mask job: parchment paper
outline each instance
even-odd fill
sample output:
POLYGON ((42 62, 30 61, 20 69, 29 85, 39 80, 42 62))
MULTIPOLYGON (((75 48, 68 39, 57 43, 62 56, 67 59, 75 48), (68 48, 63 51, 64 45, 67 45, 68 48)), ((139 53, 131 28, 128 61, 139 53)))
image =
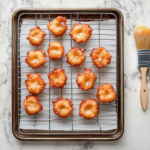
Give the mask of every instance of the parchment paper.
MULTIPOLYGON (((43 20, 37 20, 36 26, 34 20, 25 19, 21 25, 20 46, 21 76, 21 104, 20 125, 20 129, 48 130, 59 130, 72 131, 72 127, 74 131, 80 130, 84 131, 99 130, 101 126, 101 130, 109 130, 117 128, 117 124, 116 101, 112 103, 108 104, 101 104, 99 110, 99 114, 98 118, 87 120, 79 116, 79 105, 82 100, 88 98, 92 98, 96 99, 97 87, 107 82, 113 85, 116 90, 116 27, 116 20, 101 21, 85 22, 93 27, 93 33, 89 41, 85 44, 78 44, 70 39, 69 32, 71 27, 71 21, 67 19, 68 29, 63 37, 58 37, 56 38, 52 35, 49 36, 49 32, 47 28, 49 21, 43 20), (60 94, 62 90, 54 88, 50 88, 50 95, 49 92, 49 81, 47 75, 52 69, 57 68, 61 68, 61 61, 54 61, 49 63, 49 59, 47 56, 47 61, 45 65, 35 70, 31 68, 26 64, 24 60, 28 51, 37 49, 41 49, 47 53, 48 43, 49 45, 49 38, 51 42, 52 41, 60 41, 65 49, 65 54, 70 50, 71 46, 76 46, 82 48, 86 48, 85 55, 86 53, 86 59, 83 65, 84 67, 72 67, 72 85, 73 89, 72 90, 73 94, 71 96, 71 69, 70 65, 65 62, 66 60, 65 56, 63 56, 62 61, 62 68, 64 68, 68 77, 67 84, 62 91, 63 95, 60 94), (30 116, 27 115, 24 109, 23 102, 29 94, 25 86, 26 73, 30 73, 39 72, 47 84, 45 90, 38 96, 40 102, 43 106, 43 111, 36 115, 30 116), (72 96, 72 101, 74 105, 73 117, 70 116, 66 119, 61 119, 53 113, 52 105, 52 101, 57 100, 55 99, 60 96, 70 99, 72 96), (107 67, 100 69, 100 77, 99 74, 99 70, 93 64, 90 57, 90 53, 94 47, 95 48, 100 46, 105 47, 109 52, 112 56, 112 62, 107 67), (95 82, 94 89, 90 89, 89 91, 84 91, 79 89, 76 84, 76 80, 77 74, 82 72, 85 66, 93 70, 97 76, 97 81, 95 82), (42 43, 39 47, 31 46, 26 38, 31 28, 33 28, 38 25, 43 30, 47 33, 42 43)), ((72 22, 72 24, 75 23, 77 22, 72 22)))

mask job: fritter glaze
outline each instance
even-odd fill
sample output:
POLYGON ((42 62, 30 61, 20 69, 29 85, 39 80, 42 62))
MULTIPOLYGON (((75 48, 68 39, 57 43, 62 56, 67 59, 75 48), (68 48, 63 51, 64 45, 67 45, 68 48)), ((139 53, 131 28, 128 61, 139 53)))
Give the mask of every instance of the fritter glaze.
POLYGON ((58 97, 56 101, 52 101, 53 107, 53 112, 61 118, 66 118, 71 115, 73 114, 73 112, 74 108, 72 103, 70 99, 69 101, 67 98, 58 97))
POLYGON ((109 102, 109 103, 114 101, 116 97, 116 92, 114 90, 113 86, 108 83, 106 83, 98 87, 97 95, 97 99, 102 103, 104 103, 109 102))
POLYGON ((65 70, 63 69, 58 70, 56 67, 55 69, 54 69, 48 74, 49 82, 49 86, 52 87, 63 88, 64 86, 65 84, 66 86, 67 77, 65 73, 65 70))
POLYGON ((73 24, 73 26, 70 31, 69 35, 72 37, 75 42, 80 43, 86 43, 87 41, 91 36, 93 29, 89 26, 91 25, 83 24, 73 24))
POLYGON ((98 47, 100 48, 94 48, 90 54, 92 60, 94 65, 98 68, 104 67, 108 65, 108 63, 109 65, 111 61, 111 57, 112 57, 108 51, 103 47, 98 47))
POLYGON ((97 78, 93 71, 91 70, 93 69, 84 68, 83 73, 79 73, 76 79, 76 82, 79 88, 85 91, 87 91, 92 88, 93 88, 94 84, 94 82, 95 82, 97 78))
POLYGON ((29 95, 27 96, 26 97, 26 98, 23 103, 24 105, 25 110, 28 115, 33 115, 38 113, 39 112, 43 110, 43 108, 42 104, 39 103, 39 98, 37 96, 29 95))
POLYGON ((52 22, 47 25, 48 30, 50 30, 55 36, 56 37, 62 36, 66 31, 67 29, 66 18, 61 16, 58 16, 57 18, 52 21, 52 22))
POLYGON ((50 60, 57 60, 61 59, 64 54, 65 50, 64 52, 64 48, 63 45, 59 42, 50 42, 49 45, 48 50, 47 50, 50 60))
POLYGON ((25 75, 27 76, 27 80, 25 80, 25 84, 27 88, 27 89, 29 92, 29 93, 33 94, 37 94, 37 95, 41 93, 45 88, 46 84, 42 78, 41 77, 40 73, 32 73, 34 74, 30 73, 25 75))
POLYGON ((42 66, 46 63, 46 58, 45 57, 47 56, 46 53, 41 50, 34 50, 36 51, 31 51, 27 52, 27 56, 25 60, 25 61, 30 67, 34 69, 38 68, 42 66))
POLYGON ((76 66, 74 67, 79 66, 80 67, 84 61, 85 61, 86 57, 84 53, 85 50, 87 50, 83 48, 83 49, 78 48, 76 47, 72 47, 69 52, 65 55, 67 59, 67 61, 65 61, 71 65, 72 66, 76 66))
POLYGON ((32 28, 29 33, 29 37, 26 38, 29 40, 29 41, 31 45, 39 46, 42 42, 44 38, 46 35, 46 33, 45 32, 41 30, 39 26, 35 27, 37 28, 32 28))
POLYGON ((86 119, 91 119, 97 117, 99 113, 99 106, 96 100, 94 99, 89 98, 84 100, 80 103, 79 112, 79 116, 84 117, 86 119))

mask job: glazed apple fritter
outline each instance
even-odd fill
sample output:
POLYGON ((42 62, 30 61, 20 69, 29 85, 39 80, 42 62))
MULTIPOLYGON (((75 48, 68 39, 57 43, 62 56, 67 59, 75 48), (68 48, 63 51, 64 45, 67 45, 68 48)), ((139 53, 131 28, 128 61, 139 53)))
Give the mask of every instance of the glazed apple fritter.
POLYGON ((79 116, 84 117, 86 119, 91 119, 97 117, 99 113, 99 106, 96 100, 91 98, 89 98, 84 100, 80 103, 79 112, 79 116))
POLYGON ((45 32, 41 30, 39 26, 35 27, 37 28, 32 28, 29 33, 29 37, 26 38, 29 40, 29 41, 31 45, 33 45, 37 46, 41 45, 41 44, 43 40, 46 35, 46 33, 45 32))
POLYGON ((114 90, 113 86, 111 84, 107 83, 104 84, 98 87, 97 95, 97 99, 102 103, 110 102, 108 103, 110 103, 114 101, 116 97, 116 92, 114 90))
POLYGON ((109 65, 111 61, 111 57, 112 57, 108 51, 103 47, 98 47, 100 48, 94 48, 90 54, 92 60, 94 65, 98 68, 104 67, 108 65, 108 63, 109 65))
POLYGON ((92 29, 90 25, 84 24, 73 24, 73 26, 70 31, 69 35, 72 37, 75 42, 80 43, 86 43, 91 36, 92 34, 93 29, 92 29))
POLYGON ((65 17, 59 16, 57 18, 52 21, 52 22, 47 25, 48 30, 50 30, 55 36, 56 37, 62 36, 66 31, 67 30, 67 26, 66 21, 67 21, 65 17))
POLYGON ((72 103, 70 99, 69 101, 67 98, 58 97, 56 101, 52 101, 53 107, 53 112, 61 118, 66 118, 71 115, 73 114, 73 112, 74 108, 72 103))
POLYGON ((71 66, 75 66, 75 67, 79 66, 80 67, 84 61, 85 61, 86 57, 84 53, 85 50, 87 50, 83 48, 81 49, 76 47, 72 47, 69 52, 65 55, 67 59, 67 61, 65 61, 71 65, 71 66))
POLYGON ((46 63, 46 55, 47 57, 46 53, 41 50, 34 50, 36 51, 31 51, 27 52, 27 56, 25 60, 25 61, 30 67, 34 69, 38 68, 42 66, 46 63))
POLYGON ((48 57, 49 55, 50 60, 57 60, 61 59, 64 54, 65 50, 64 52, 64 48, 63 45, 59 42, 55 41, 57 42, 50 42, 49 45, 47 52, 48 52, 48 57))
POLYGON ((43 110, 43 108, 42 104, 39 103, 39 98, 37 96, 29 95, 27 96, 26 97, 26 98, 23 103, 24 105, 25 110, 28 115, 33 115, 38 113, 39 112, 43 110))
POLYGON ((67 77, 65 73, 65 70, 63 69, 59 69, 59 70, 56 68, 54 69, 48 74, 49 82, 49 86, 52 87, 63 88, 64 86, 65 84, 66 86, 67 77))
POLYGON ((29 92, 29 93, 33 94, 37 94, 37 95, 41 93, 45 88, 46 84, 42 78, 41 77, 40 73, 28 73, 30 74, 26 74, 27 78, 27 80, 25 80, 25 84, 27 88, 27 89, 29 92))
POLYGON ((76 79, 76 82, 79 88, 85 91, 86 91, 94 87, 94 82, 95 82, 97 78, 93 71, 91 70, 93 69, 84 68, 83 73, 79 73, 76 79))

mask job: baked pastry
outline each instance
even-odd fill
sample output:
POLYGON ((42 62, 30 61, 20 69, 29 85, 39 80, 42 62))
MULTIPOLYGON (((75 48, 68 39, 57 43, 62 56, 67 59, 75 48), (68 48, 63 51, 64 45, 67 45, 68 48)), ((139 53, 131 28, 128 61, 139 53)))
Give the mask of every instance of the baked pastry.
POLYGON ((76 82, 79 88, 85 91, 87 91, 92 88, 93 88, 94 84, 94 82, 95 82, 97 78, 93 71, 91 70, 93 69, 84 68, 83 73, 79 73, 76 79, 76 82))
POLYGON ((49 45, 47 52, 48 52, 48 57, 49 55, 50 60, 57 60, 61 59, 64 54, 65 50, 64 52, 64 48, 63 45, 59 42, 55 41, 57 42, 50 42, 49 45))
POLYGON ((86 119, 91 119, 97 117, 99 113, 99 106, 96 100, 91 98, 89 98, 84 100, 80 103, 79 112, 79 116, 84 117, 86 119))
POLYGON ((63 69, 59 69, 59 70, 56 68, 54 69, 48 74, 49 82, 49 86, 52 87, 63 88, 64 86, 65 84, 66 86, 67 77, 65 73, 65 70, 63 69))
POLYGON ((108 51, 103 47, 98 47, 100 48, 94 48, 90 54, 92 60, 94 65, 98 68, 104 67, 108 65, 108 63, 109 65, 111 61, 111 57, 112 57, 108 51))
POLYGON ((29 95, 27 96, 26 97, 26 98, 23 103, 24 105, 25 110, 28 115, 33 115, 38 113, 39 112, 43 110, 43 108, 42 104, 39 103, 39 98, 37 96, 29 95))
POLYGON ((104 84, 98 87, 97 96, 98 101, 101 101, 99 102, 104 103, 109 102, 110 103, 114 101, 116 97, 116 92, 114 90, 113 86, 111 84, 107 83, 104 84))
POLYGON ((87 50, 83 48, 81 49, 76 47, 72 47, 69 52, 65 55, 67 59, 67 61, 65 61, 71 65, 71 66, 75 66, 75 67, 79 66, 80 67, 84 61, 85 61, 86 57, 84 53, 85 50, 87 50))
POLYGON ((73 24, 73 26, 70 31, 69 35, 72 37, 75 42, 80 43, 86 43, 91 36, 93 30, 90 25, 84 24, 73 24))
POLYGON ((30 67, 34 69, 38 68, 42 66, 46 63, 46 55, 47 57, 46 53, 41 50, 34 50, 36 51, 31 51, 27 52, 27 56, 25 60, 25 61, 30 67))
POLYGON ((41 93, 45 88, 46 84, 42 78, 41 77, 40 73, 28 73, 30 74, 26 74, 27 78, 27 80, 25 80, 25 84, 27 88, 27 89, 29 92, 29 93, 33 94, 37 94, 37 95, 41 93))
POLYGON ((29 41, 31 45, 39 46, 42 42, 44 38, 46 35, 46 33, 45 32, 41 30, 39 26, 35 27, 37 28, 32 28, 29 33, 29 37, 26 38, 29 40, 29 41))
POLYGON ((65 17, 59 16, 57 18, 52 21, 52 22, 47 25, 48 30, 50 30, 55 36, 56 37, 62 36, 66 31, 67 30, 67 26, 66 21, 67 21, 65 17))
POLYGON ((72 103, 70 99, 69 101, 67 98, 58 97, 56 101, 52 101, 53 107, 53 112, 61 118, 66 118, 71 115, 73 114, 73 112, 74 108, 72 103))

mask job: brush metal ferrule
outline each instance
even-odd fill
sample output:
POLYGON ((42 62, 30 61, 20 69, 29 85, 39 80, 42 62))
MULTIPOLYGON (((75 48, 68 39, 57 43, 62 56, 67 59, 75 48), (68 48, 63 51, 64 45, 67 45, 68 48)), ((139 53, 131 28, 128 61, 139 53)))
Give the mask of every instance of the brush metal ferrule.
POLYGON ((139 69, 141 67, 149 67, 150 61, 150 49, 141 49, 143 50, 139 49, 138 50, 138 65, 139 69))

